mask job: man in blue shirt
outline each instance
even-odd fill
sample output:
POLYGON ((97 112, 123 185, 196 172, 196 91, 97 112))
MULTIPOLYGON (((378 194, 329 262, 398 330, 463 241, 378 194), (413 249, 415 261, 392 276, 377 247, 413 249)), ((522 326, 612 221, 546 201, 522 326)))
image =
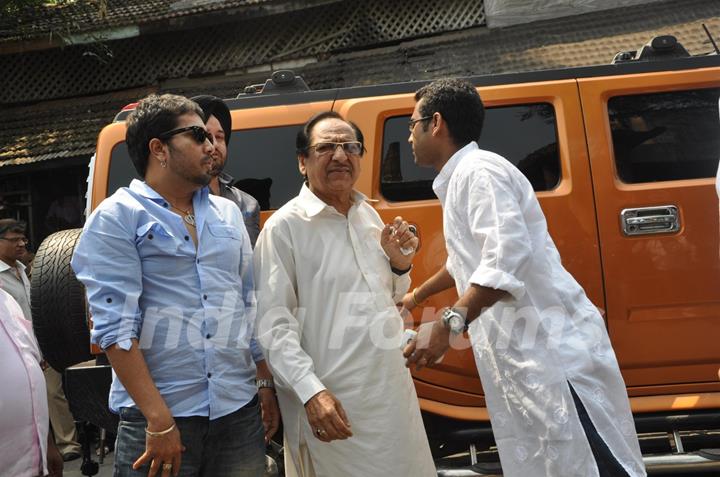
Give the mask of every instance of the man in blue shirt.
POLYGON ((105 350, 114 371, 109 407, 120 415, 115 460, 115 476, 258 476, 264 473, 264 435, 258 403, 254 363, 263 359, 252 338, 256 304, 253 290, 252 251, 239 209, 230 200, 209 195, 207 185, 211 179, 213 139, 204 126, 201 108, 188 99, 175 95, 150 96, 141 101, 127 120, 126 142, 134 165, 143 181, 136 180, 101 203, 89 218, 71 263, 78 277, 86 286, 94 326, 91 339, 105 350))

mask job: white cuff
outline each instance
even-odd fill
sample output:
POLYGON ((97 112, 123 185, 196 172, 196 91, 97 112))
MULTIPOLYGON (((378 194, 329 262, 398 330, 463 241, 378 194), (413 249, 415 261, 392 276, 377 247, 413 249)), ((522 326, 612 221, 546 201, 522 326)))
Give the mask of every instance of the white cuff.
POLYGON ((314 395, 326 389, 326 388, 318 378, 312 373, 311 372, 294 385, 294 389, 298 397, 303 404, 307 403, 314 395))
POLYGON ((522 298, 526 291, 524 283, 511 274, 496 269, 480 266, 474 271, 469 280, 470 283, 481 286, 505 291, 510 294, 516 299, 522 298))

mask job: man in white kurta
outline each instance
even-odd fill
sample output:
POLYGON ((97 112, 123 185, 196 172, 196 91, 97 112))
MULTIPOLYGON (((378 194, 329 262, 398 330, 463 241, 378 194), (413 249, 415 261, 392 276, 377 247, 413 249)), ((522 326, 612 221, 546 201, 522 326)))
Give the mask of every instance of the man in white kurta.
MULTIPOLYGON (((436 166, 440 170, 432 186, 443 207, 443 225, 448 255, 445 284, 454 283, 460 298, 453 308, 466 318, 477 364, 505 477, 578 476, 641 476, 645 473, 624 383, 601 316, 574 278, 563 268, 558 252, 548 232, 545 218, 530 183, 516 167, 499 155, 479 149, 473 140, 459 144, 452 134, 452 116, 443 108, 468 106, 463 102, 477 102, 482 128, 482 105, 472 85, 447 79, 418 92, 414 118, 429 117, 423 127, 415 126, 411 136, 417 163, 436 166), (437 101, 438 92, 446 99, 437 101)), ((447 349, 448 337, 454 332, 442 319, 427 326, 420 333, 419 344, 424 336, 431 342, 426 349, 411 345, 406 351, 410 364, 431 364, 447 349)), ((414 301, 421 302, 440 288, 437 276, 414 290, 414 301)), ((472 108, 461 115, 466 125, 472 115, 472 108)))
POLYGON ((299 195, 273 214, 262 230, 255 250, 255 268, 258 291, 257 337, 275 377, 285 434, 286 470, 287 476, 366 477, 376 475, 427 477, 436 475, 411 376, 405 367, 401 349, 402 321, 395 305, 409 287, 408 269, 395 274, 380 241, 386 226, 362 194, 351 189, 359 170, 359 159, 339 146, 354 138, 351 131, 323 133, 327 126, 342 120, 331 115, 306 128, 311 144, 298 147, 309 155, 301 160, 301 170, 308 178, 299 195), (309 423, 311 411, 306 409, 322 393, 331 393, 339 403, 339 412, 351 431, 336 440, 325 439, 327 428, 309 423), (322 190, 322 182, 329 179, 337 186, 341 181, 340 167, 348 168, 342 188, 349 187, 346 208, 330 205, 318 196, 327 196, 331 190, 322 190), (319 156, 318 138, 335 142, 333 155, 319 156), (304 163, 315 170, 304 171, 304 163))

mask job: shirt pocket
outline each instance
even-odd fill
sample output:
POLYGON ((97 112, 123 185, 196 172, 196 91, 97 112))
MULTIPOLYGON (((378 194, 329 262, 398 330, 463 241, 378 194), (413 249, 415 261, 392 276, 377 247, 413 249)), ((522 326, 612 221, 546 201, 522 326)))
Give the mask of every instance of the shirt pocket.
POLYGON ((240 268, 243 235, 237 228, 229 225, 217 224, 208 224, 207 228, 211 238, 211 242, 206 250, 206 258, 222 270, 237 274, 240 268))
POLYGON ((180 242, 165 226, 158 222, 153 221, 144 224, 136 229, 136 245, 141 262, 143 271, 152 272, 161 272, 166 273, 175 270, 179 256, 180 242))

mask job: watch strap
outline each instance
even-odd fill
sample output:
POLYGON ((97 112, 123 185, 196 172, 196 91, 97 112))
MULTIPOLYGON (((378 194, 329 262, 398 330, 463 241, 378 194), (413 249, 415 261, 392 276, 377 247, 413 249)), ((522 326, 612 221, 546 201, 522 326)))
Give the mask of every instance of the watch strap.
POLYGON ((391 270, 394 274, 399 276, 403 275, 407 273, 412 269, 412 265, 406 269, 405 270, 399 269, 396 268, 391 266, 391 270))

